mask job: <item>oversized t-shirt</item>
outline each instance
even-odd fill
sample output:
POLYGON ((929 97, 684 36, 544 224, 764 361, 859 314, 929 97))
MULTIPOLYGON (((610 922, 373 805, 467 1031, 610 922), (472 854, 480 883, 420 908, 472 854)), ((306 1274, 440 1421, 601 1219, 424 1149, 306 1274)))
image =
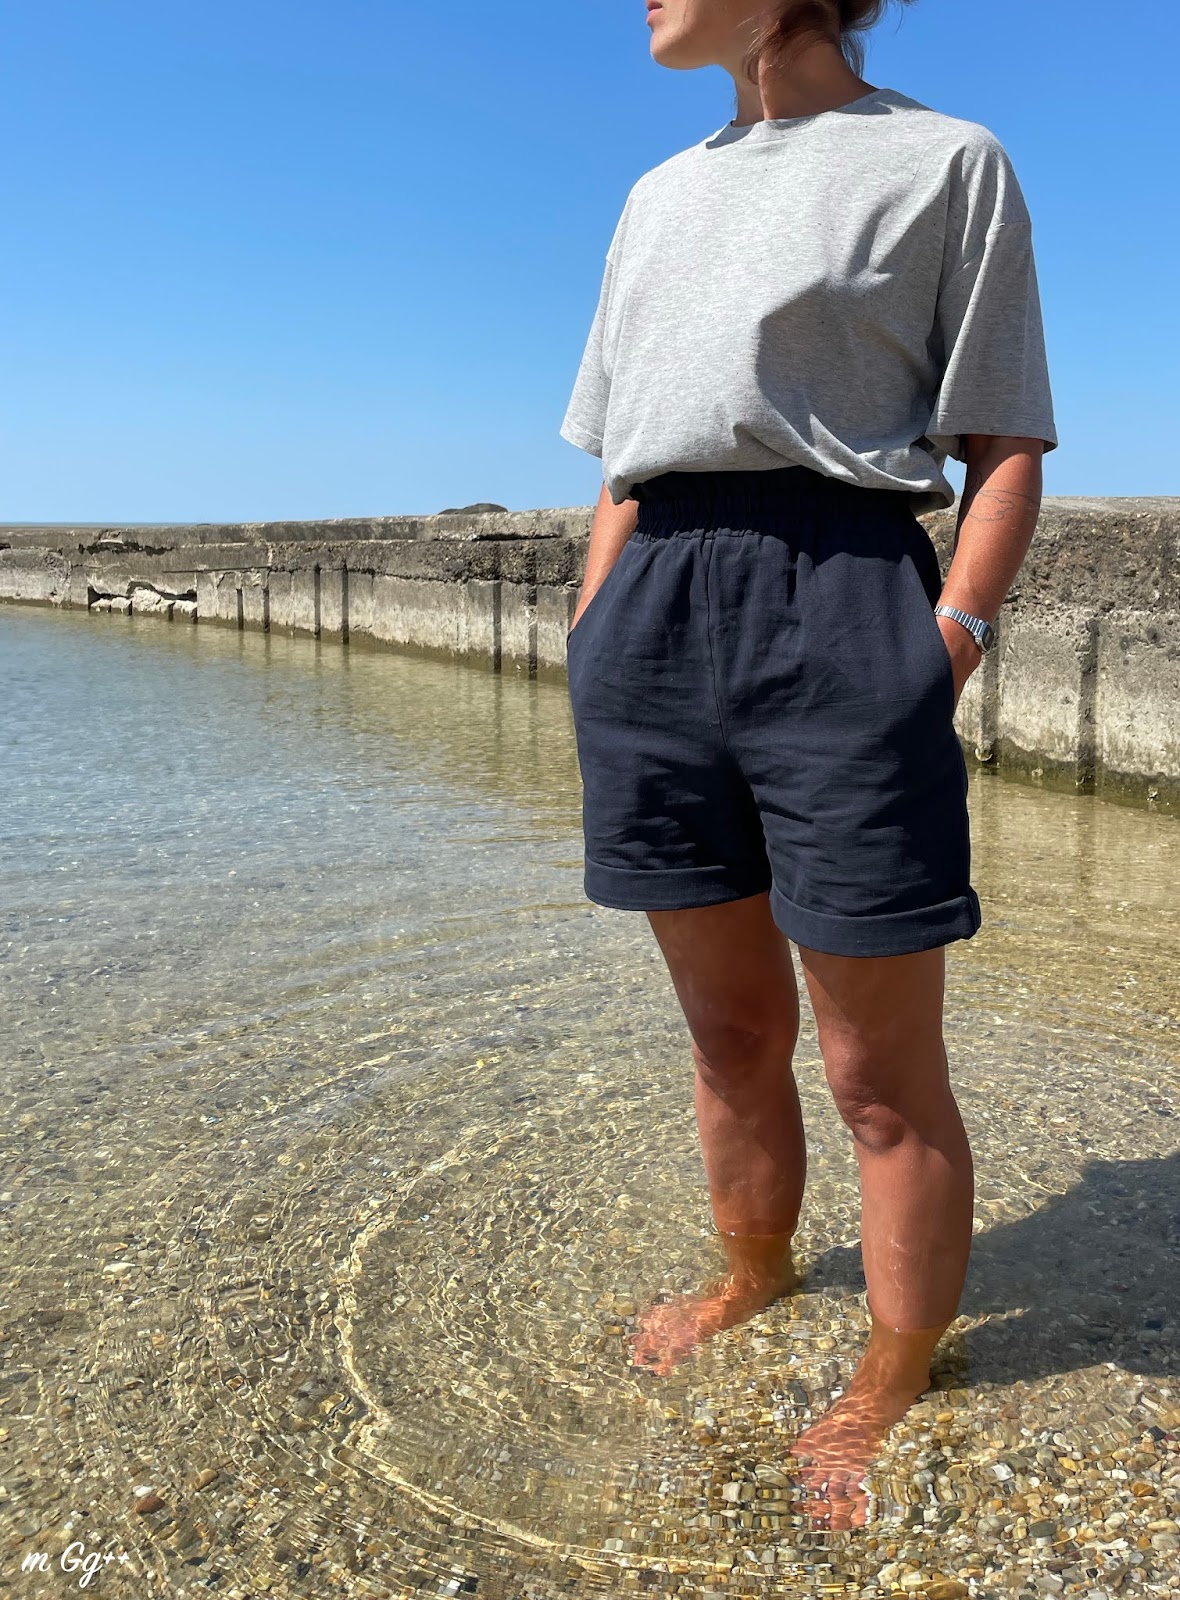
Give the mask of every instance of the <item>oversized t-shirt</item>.
POLYGON ((797 462, 842 480, 906 492, 915 511, 950 506, 955 492, 941 469, 948 455, 965 460, 962 434, 1024 435, 1057 446, 1029 214, 1010 160, 996 136, 978 123, 937 112, 897 90, 882 87, 844 106, 818 113, 725 127, 646 172, 630 189, 607 253, 599 300, 560 434, 601 459, 611 500, 621 504, 633 483, 670 470, 768 469, 797 462))

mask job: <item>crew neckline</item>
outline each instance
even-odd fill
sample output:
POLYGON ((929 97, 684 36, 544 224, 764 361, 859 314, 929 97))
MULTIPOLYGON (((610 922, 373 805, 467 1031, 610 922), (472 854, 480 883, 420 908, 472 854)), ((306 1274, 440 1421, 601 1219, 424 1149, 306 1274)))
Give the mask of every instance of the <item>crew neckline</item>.
POLYGON ((886 86, 879 86, 872 91, 840 106, 786 118, 764 118, 748 124, 738 124, 731 120, 710 137, 709 143, 740 141, 746 143, 763 143, 825 119, 845 115, 854 115, 870 110, 878 103, 892 97, 896 92, 886 86))

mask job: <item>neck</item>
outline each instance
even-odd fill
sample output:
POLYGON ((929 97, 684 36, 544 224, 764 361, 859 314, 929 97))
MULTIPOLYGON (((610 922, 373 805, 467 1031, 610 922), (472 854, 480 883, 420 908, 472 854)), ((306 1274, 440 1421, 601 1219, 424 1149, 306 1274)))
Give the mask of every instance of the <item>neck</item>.
POLYGON ((836 108, 873 91, 876 87, 853 72, 838 47, 826 40, 803 44, 777 65, 763 64, 756 84, 741 76, 739 68, 729 67, 735 86, 738 107, 733 121, 740 125, 762 120, 810 115, 836 108))

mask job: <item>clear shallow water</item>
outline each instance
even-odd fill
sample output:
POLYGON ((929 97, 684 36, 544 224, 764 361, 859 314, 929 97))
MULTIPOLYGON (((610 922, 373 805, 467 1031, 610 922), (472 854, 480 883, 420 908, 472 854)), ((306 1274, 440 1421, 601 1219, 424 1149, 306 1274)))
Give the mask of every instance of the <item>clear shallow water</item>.
POLYGON ((592 906, 581 895, 580 789, 565 684, 360 647, 8 608, 0 612, 0 1076, 0 1239, 3 1251, 0 1579, 48 1593, 56 1580, 19 1574, 24 1553, 69 1544, 126 1551, 90 1588, 108 1594, 763 1594, 821 1582, 866 1595, 912 1572, 992 1587, 1055 1568, 1067 1587, 1123 1567, 1122 1592, 1150 1592, 1180 1569, 1165 1523, 1180 1507, 1172 1420, 1179 1425, 1180 1030, 1180 832, 1172 820, 972 774, 971 808, 982 932, 948 949, 947 1049, 976 1160, 976 1239, 967 1291, 938 1382, 884 1453, 870 1526, 837 1534, 808 1527, 779 1468, 795 1435, 849 1375, 865 1331, 854 1157, 827 1091, 808 1013, 796 1059, 812 1154, 799 1249, 805 1292, 716 1339, 665 1381, 629 1372, 624 1345, 637 1305, 694 1286, 718 1266, 693 1124, 687 1032, 645 918, 592 906))

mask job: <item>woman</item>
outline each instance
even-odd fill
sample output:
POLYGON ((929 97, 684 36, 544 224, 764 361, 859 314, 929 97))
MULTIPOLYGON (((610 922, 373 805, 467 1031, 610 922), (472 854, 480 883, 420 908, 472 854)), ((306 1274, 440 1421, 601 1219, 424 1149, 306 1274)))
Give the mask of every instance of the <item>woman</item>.
POLYGON ((601 905, 646 911, 690 1029, 698 1123, 713 1214, 731 1269, 718 1286, 646 1312, 633 1350, 636 1363, 664 1373, 698 1341, 797 1286, 791 1247, 805 1183, 806 1141, 791 1063, 800 1017, 789 940, 797 944, 831 1091, 853 1138, 862 1191, 862 1251, 872 1332, 847 1393, 797 1441, 813 1485, 848 1494, 889 1429, 930 1382, 930 1355, 958 1308, 971 1242, 974 1166, 949 1079, 942 1025, 946 943, 974 936, 982 917, 971 879, 966 766, 952 717, 1033 536, 1041 494, 1041 454, 1057 445, 1027 207, 1009 159, 993 133, 862 78, 862 31, 878 20, 884 0, 646 0, 653 59, 670 69, 721 65, 735 78, 738 115, 722 129, 643 174, 629 193, 608 252, 599 303, 561 432, 605 464, 580 598, 568 636, 569 689, 583 783, 586 895, 601 905), (948 454, 967 463, 954 554, 945 582, 917 512, 954 504, 942 467, 948 454))

